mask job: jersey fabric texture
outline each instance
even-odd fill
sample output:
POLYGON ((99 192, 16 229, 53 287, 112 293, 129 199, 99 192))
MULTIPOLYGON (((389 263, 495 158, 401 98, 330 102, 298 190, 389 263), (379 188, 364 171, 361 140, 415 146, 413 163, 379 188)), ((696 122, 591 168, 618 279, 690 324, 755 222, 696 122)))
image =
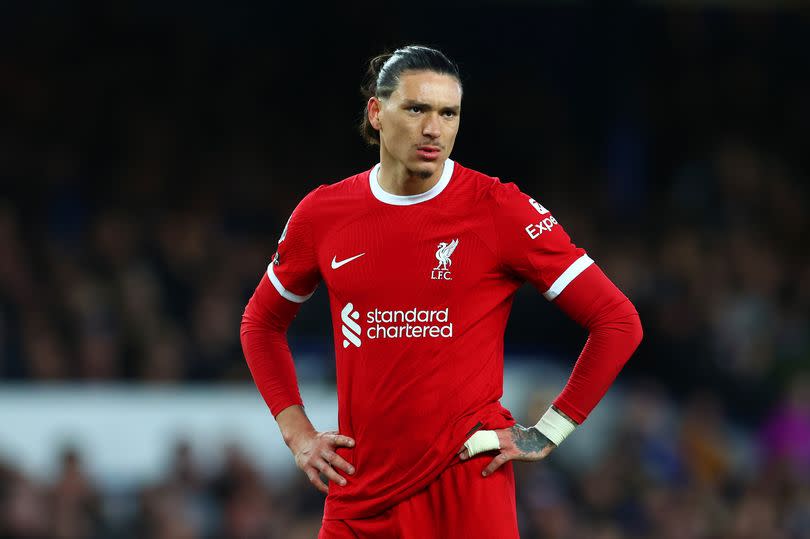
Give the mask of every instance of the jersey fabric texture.
MULTIPOLYGON (((318 187, 303 199, 289 219, 266 275, 280 296, 293 303, 305 302, 322 280, 329 294, 335 338, 339 432, 355 438, 356 446, 336 451, 357 469, 344 487, 331 483, 325 506, 325 519, 353 519, 376 515, 425 488, 455 460, 457 451, 475 428, 497 429, 511 426, 515 420, 500 404, 503 382, 503 336, 514 293, 524 281, 531 281, 546 298, 552 301, 593 262, 575 245, 548 210, 512 185, 446 160, 439 183, 423 194, 399 197, 383 191, 377 180, 379 166, 334 184, 318 187)), ((300 401, 297 390, 281 398, 273 413, 300 401)))

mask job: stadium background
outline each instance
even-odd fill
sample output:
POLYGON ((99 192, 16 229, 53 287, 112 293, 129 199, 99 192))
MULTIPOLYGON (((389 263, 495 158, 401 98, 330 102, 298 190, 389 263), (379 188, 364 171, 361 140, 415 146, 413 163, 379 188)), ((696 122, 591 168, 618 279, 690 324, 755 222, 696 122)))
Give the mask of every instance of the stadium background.
MULTIPOLYGON (((358 91, 367 59, 385 49, 416 42, 439 47, 460 64, 465 84, 463 123, 453 157, 461 163, 516 183, 544 204, 633 300, 645 326, 645 339, 609 394, 609 402, 546 462, 517 466, 521 536, 545 538, 810 538, 810 263, 807 246, 810 97, 810 19, 806 10, 775 2, 622 2, 589 8, 577 2, 477 1, 454 7, 428 4, 366 5, 166 3, 147 0, 121 3, 10 2, 0 5, 0 389, 0 538, 204 538, 313 537, 323 502, 286 454, 274 468, 224 435, 200 443, 186 424, 116 455, 96 454, 86 431, 53 421, 51 443, 28 442, 31 432, 93 395, 86 417, 105 413, 111 429, 150 430, 148 418, 174 414, 182 405, 207 418, 227 408, 234 422, 233 439, 254 436, 279 452, 277 428, 251 384, 237 338, 240 313, 272 254, 279 233, 298 200, 314 187, 368 168, 377 160, 376 150, 364 146, 355 129, 363 104, 358 91), (119 478, 114 467, 144 448, 162 454, 160 474, 119 478), (240 432, 239 412, 258 417, 259 432, 240 432), (157 405, 154 417, 137 413, 157 405)), ((539 390, 520 396, 516 417, 533 423, 572 365, 586 335, 526 286, 517 297, 507 333, 507 377, 530 371, 539 390)), ((302 384, 326 410, 321 428, 330 428, 331 338, 323 289, 304 307, 289 333, 302 384)))

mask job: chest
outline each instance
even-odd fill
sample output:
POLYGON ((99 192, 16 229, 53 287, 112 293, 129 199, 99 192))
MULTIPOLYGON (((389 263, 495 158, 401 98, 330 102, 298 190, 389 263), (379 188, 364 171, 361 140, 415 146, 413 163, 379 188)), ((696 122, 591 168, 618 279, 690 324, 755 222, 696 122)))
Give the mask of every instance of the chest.
POLYGON ((457 294, 474 292, 474 287, 497 271, 498 264, 494 252, 493 238, 487 217, 472 212, 467 215, 456 215, 433 211, 406 211, 411 208, 394 208, 393 211, 383 211, 348 220, 338 224, 325 233, 319 242, 318 260, 324 280, 331 293, 340 298, 355 301, 445 301, 457 294))

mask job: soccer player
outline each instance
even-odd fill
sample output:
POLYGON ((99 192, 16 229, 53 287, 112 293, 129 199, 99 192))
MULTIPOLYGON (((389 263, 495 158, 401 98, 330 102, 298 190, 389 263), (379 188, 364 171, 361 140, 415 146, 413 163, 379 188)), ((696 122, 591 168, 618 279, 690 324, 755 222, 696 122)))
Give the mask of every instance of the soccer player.
POLYGON ((459 127, 463 91, 457 66, 438 50, 410 45, 370 61, 367 102, 362 131, 369 142, 379 145, 380 162, 368 170, 310 192, 295 209, 279 239, 278 248, 245 311, 241 331, 244 353, 257 386, 271 410, 299 468, 327 495, 320 538, 366 537, 395 538, 518 538, 512 460, 543 460, 595 407, 640 341, 642 333, 637 311, 581 248, 577 248, 549 210, 514 186, 463 166, 449 159, 459 127), (535 426, 521 427, 499 402, 503 389, 503 337, 513 295, 524 280, 533 283, 546 299, 589 330, 589 337, 565 387, 535 426), (320 280, 325 282, 331 306, 337 365, 338 431, 318 433, 305 414, 285 333, 301 304, 311 296, 320 280))

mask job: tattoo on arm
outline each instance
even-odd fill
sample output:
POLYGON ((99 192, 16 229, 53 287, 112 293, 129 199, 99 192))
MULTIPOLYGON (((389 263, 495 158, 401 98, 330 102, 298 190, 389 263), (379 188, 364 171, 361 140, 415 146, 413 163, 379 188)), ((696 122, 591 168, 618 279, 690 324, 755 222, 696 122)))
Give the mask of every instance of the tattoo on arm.
POLYGON ((538 453, 543 449, 548 446, 554 447, 554 444, 544 435, 534 428, 526 428, 518 424, 510 428, 510 429, 515 446, 523 453, 538 453))

